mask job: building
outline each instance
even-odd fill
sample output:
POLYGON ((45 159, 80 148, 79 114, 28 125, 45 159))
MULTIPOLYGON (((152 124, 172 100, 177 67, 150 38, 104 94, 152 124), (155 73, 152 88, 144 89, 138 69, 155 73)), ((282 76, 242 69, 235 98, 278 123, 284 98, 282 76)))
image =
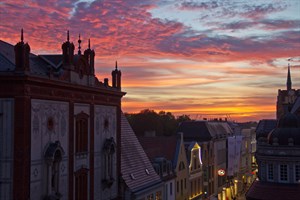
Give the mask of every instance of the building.
POLYGON ((284 199, 298 199, 300 195, 300 121, 298 109, 299 107, 299 90, 292 89, 292 86, 290 72, 290 66, 288 69, 287 90, 279 90, 277 105, 277 120, 261 120, 256 130, 257 144, 256 159, 258 166, 258 180, 254 181, 246 194, 246 200, 264 200, 271 199, 275 200, 284 199))
POLYGON ((201 152, 201 148, 197 142, 192 142, 188 145, 187 150, 187 151, 189 166, 189 174, 190 192, 189 199, 195 199, 193 200, 205 198, 204 195, 203 188, 202 165, 201 152))
POLYGON ((188 200, 188 180, 189 176, 188 171, 188 165, 183 142, 183 138, 182 134, 174 136, 142 136, 138 137, 140 142, 152 163, 156 172, 161 178, 164 183, 164 200, 176 200, 174 199, 188 200))
POLYGON ((203 166, 202 164, 203 176, 203 192, 204 196, 209 197, 222 199, 226 198, 226 192, 223 190, 227 188, 227 184, 226 182, 227 178, 224 174, 220 175, 217 173, 221 171, 226 172, 227 164, 227 149, 226 145, 227 141, 227 137, 234 133, 226 121, 219 121, 213 120, 215 121, 190 121, 181 123, 178 129, 178 131, 183 133, 184 137, 185 144, 188 146, 192 142, 197 142, 201 146, 202 152, 201 151, 203 166))
MULTIPOLYGON (((164 183, 154 169, 151 162, 148 158, 145 152, 129 124, 125 116, 122 113, 121 120, 121 171, 122 179, 120 184, 121 188, 121 199, 128 200, 160 200, 165 199, 164 183)), ((170 191, 174 191, 174 183, 170 185, 170 191)))
POLYGON ((291 106, 294 105, 298 97, 300 97, 300 90, 298 89, 293 89, 292 87, 292 83, 290 69, 290 65, 288 65, 288 69, 286 86, 286 90, 283 90, 279 89, 278 91, 277 102, 277 109, 276 116, 277 120, 281 118, 284 114, 288 112, 289 109, 291 109, 291 106))
POLYGON ((0 128, 1 132, 0 147, 0 199, 36 200, 45 199, 118 199, 119 189, 118 177, 120 173, 121 141, 121 98, 126 94, 121 89, 121 72, 116 68, 112 73, 112 85, 109 85, 107 78, 102 83, 95 75, 95 68, 94 64, 95 52, 90 47, 90 41, 85 42, 88 47, 83 53, 81 49, 81 38, 78 39, 78 53, 74 53, 76 47, 70 40, 68 31, 67 39, 62 45, 62 53, 55 55, 31 55, 29 43, 25 43, 22 29, 21 40, 14 46, 0 40, 0 128))
POLYGON ((298 199, 300 194, 300 132, 299 119, 295 114, 287 113, 280 119, 276 128, 271 131, 267 137, 260 137, 258 140, 258 146, 256 154, 256 158, 258 166, 258 180, 253 182, 246 194, 246 200, 264 200, 271 199, 275 200, 284 199, 298 199))

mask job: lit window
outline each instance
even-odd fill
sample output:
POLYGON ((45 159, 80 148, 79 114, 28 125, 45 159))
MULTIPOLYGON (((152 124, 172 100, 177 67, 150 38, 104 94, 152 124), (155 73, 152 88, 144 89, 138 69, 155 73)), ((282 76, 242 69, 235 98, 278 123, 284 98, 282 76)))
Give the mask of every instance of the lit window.
POLYGON ((283 164, 285 165, 280 165, 280 180, 283 181, 287 181, 288 179, 288 170, 287 165, 283 164))
POLYGON ((295 165, 295 178, 296 182, 299 182, 300 184, 300 165, 295 165))
POLYGON ((151 194, 147 196, 147 200, 154 200, 154 196, 155 195, 151 194))
POLYGON ((273 176, 274 171, 273 168, 273 164, 268 164, 267 167, 268 176, 268 180, 274 180, 274 174, 273 176))
POLYGON ((159 191, 157 193, 156 191, 156 196, 155 200, 162 200, 162 193, 163 192, 159 191))
POLYGON ((75 135, 76 145, 75 143, 76 153, 88 152, 88 115, 82 112, 76 116, 76 122, 75 135))

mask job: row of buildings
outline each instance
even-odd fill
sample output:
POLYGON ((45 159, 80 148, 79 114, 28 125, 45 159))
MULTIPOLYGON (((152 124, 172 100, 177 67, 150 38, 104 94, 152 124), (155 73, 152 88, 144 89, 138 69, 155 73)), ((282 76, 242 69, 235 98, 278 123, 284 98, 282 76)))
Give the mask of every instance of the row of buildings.
POLYGON ((112 73, 112 85, 107 77, 101 82, 95 75, 95 51, 91 49, 89 39, 87 43, 87 49, 82 52, 82 40, 78 38, 78 50, 75 54, 75 46, 70 40, 69 31, 67 35, 67 39, 62 45, 62 54, 38 55, 30 53, 30 45, 24 42, 23 29, 20 40, 15 46, 0 40, 0 199, 6 200, 15 199, 33 200, 72 199, 78 200, 132 199, 142 200, 161 199, 203 199, 211 197, 233 200, 247 180, 247 174, 251 174, 253 133, 239 130, 234 124, 222 121, 203 121, 182 123, 177 131, 182 132, 178 136, 161 138, 155 137, 141 137, 137 138, 122 112, 121 99, 126 93, 121 91, 121 72, 116 65, 112 73))
POLYGON ((214 199, 227 200, 236 199, 239 195, 243 194, 255 178, 256 168, 254 156, 256 146, 255 127, 247 128, 241 125, 226 121, 218 120, 209 121, 205 120, 201 121, 189 121, 181 123, 178 128, 178 136, 158 136, 146 134, 146 136, 139 136, 138 138, 141 144, 152 164, 156 172, 160 175, 161 179, 164 183, 164 199, 188 200, 189 199, 214 199))

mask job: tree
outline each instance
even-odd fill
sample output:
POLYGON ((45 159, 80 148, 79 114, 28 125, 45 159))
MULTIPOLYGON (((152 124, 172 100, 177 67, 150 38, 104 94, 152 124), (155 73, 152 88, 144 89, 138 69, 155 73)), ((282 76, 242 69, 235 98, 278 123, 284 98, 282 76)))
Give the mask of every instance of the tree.
POLYGON ((131 114, 125 113, 125 114, 131 126, 136 134, 142 136, 148 131, 154 131, 157 136, 165 135, 168 136, 175 134, 179 123, 186 121, 190 121, 191 120, 189 116, 187 115, 182 115, 177 117, 177 118, 170 112, 161 111, 157 114, 154 110, 146 109, 136 113, 131 114))

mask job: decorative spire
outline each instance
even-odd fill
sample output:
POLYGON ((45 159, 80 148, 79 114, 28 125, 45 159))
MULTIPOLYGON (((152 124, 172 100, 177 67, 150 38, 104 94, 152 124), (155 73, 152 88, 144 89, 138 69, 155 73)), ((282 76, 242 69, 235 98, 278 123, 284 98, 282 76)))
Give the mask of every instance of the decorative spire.
POLYGON ((80 35, 79 33, 78 45, 79 43, 78 50, 78 55, 81 55, 81 45, 80 47, 81 43, 80 35))
POLYGON ((118 70, 117 61, 116 59, 115 64, 115 69, 118 70))
POLYGON ((291 90, 292 88, 292 84, 290 70, 290 64, 288 64, 288 68, 287 81, 287 90, 291 90))
POLYGON ((69 43, 69 29, 67 32, 67 40, 69 43))
POLYGON ((90 37, 88 40, 88 49, 90 49, 90 37))
POLYGON ((21 30, 21 41, 22 43, 24 39, 23 32, 23 27, 21 30))

